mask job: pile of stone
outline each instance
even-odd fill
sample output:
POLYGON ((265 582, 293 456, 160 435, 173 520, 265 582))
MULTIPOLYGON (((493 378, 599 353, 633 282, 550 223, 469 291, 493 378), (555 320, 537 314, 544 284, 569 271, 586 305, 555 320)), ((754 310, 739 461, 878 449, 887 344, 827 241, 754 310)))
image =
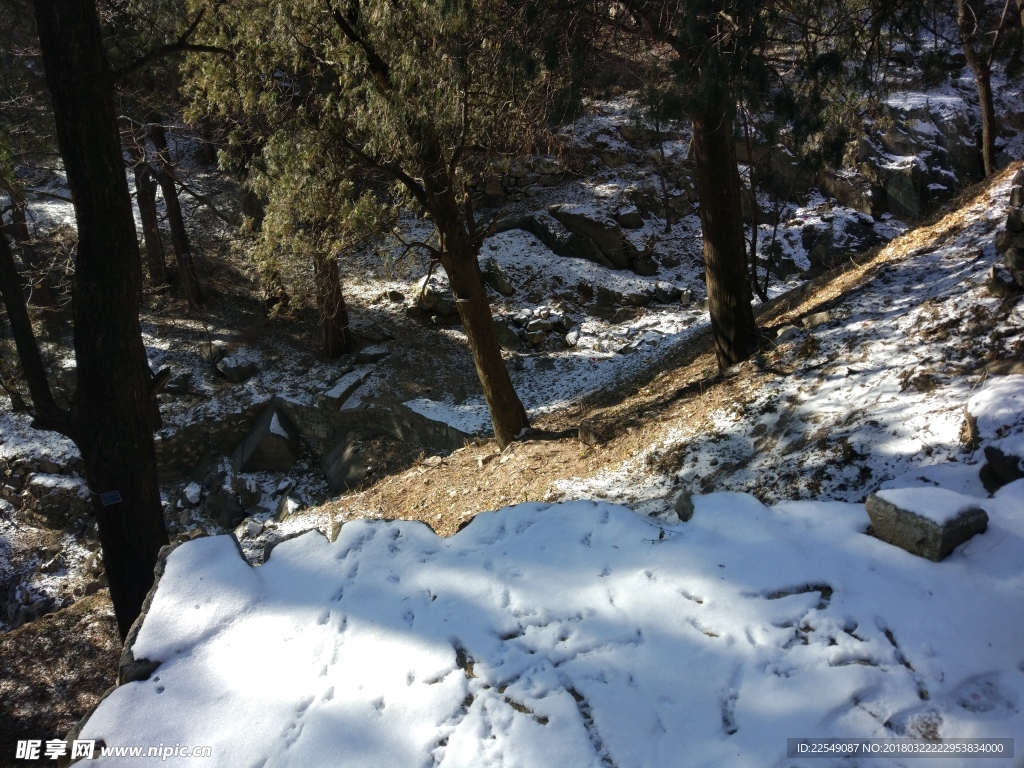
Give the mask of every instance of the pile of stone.
POLYGON ((524 161, 499 158, 491 163, 472 188, 475 194, 485 203, 495 205, 508 201, 515 202, 534 197, 541 193, 544 188, 558 186, 566 177, 566 170, 562 161, 551 157, 535 157, 524 161))
POLYGON ((579 329, 563 306, 554 307, 545 305, 532 310, 524 309, 513 314, 495 317, 495 323, 500 346, 509 351, 521 351, 525 349, 562 349, 575 345, 579 337, 579 329))
POLYGON ((990 292, 1000 297, 1006 297, 1024 289, 1024 167, 1017 171, 1012 180, 1009 201, 1009 208, 1005 228, 999 231, 994 239, 997 250, 1003 257, 1003 264, 1010 274, 1009 282, 1001 277, 996 267, 992 268, 988 285, 990 292))

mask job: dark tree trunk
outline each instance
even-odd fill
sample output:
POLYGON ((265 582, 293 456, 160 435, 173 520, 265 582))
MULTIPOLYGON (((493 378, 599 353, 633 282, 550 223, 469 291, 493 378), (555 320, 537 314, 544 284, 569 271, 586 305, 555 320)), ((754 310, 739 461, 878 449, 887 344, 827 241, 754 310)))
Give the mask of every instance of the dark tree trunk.
POLYGON ((166 138, 166 133, 158 115, 152 115, 148 131, 158 158, 157 179, 164 197, 173 248, 180 278, 186 298, 193 307, 203 303, 204 297, 197 275, 184 222, 176 185, 174 179, 174 171, 166 138))
POLYGON ((153 570, 160 548, 168 543, 159 493, 153 432, 160 421, 138 317, 141 294, 141 263, 114 106, 111 74, 102 49, 100 27, 94 0, 35 0, 35 15, 59 143, 75 207, 79 240, 73 299, 78 387, 72 407, 73 437, 81 451, 119 629, 123 638, 138 615, 153 581, 153 570))
POLYGON ((502 449, 520 436, 529 425, 528 416, 515 390, 501 353, 486 291, 478 264, 476 248, 471 245, 464 232, 447 237, 447 255, 442 261, 451 285, 489 411, 498 445, 502 449))
POLYGON ((758 348, 757 330, 751 303, 743 225, 740 184, 735 153, 732 110, 728 107, 704 108, 693 120, 693 144, 700 217, 702 223, 706 280, 712 331, 719 368, 723 370, 750 357, 758 348))
POLYGON ((18 242, 26 242, 32 237, 28 226, 27 209, 27 202, 23 191, 18 184, 13 184, 9 187, 4 187, 4 191, 6 191, 11 199, 11 223, 2 227, 3 231, 18 242))
POLYGON ((985 176, 989 177, 996 172, 995 150, 995 141, 997 134, 996 118, 991 80, 991 68, 978 55, 972 46, 965 44, 964 48, 967 60, 974 74, 978 91, 982 125, 981 146, 985 176))
POLYGON ((428 207, 441 235, 444 246, 441 261, 450 282, 491 418, 497 444, 503 449, 529 427, 528 416, 516 392, 503 359, 478 261, 478 247, 466 230, 464 213, 456 201, 452 186, 439 170, 432 183, 428 184, 428 207))
POLYGON ((527 413, 515 390, 503 359, 478 260, 481 238, 469 229, 473 220, 472 209, 460 206, 456 194, 456 185, 449 172, 449 165, 433 132, 422 126, 416 126, 409 132, 420 147, 423 172, 423 200, 439 232, 442 246, 440 260, 449 280, 488 408, 498 446, 503 449, 519 437, 530 426, 527 413))
POLYGON ((994 37, 988 50, 977 44, 984 31, 980 28, 983 3, 970 0, 958 0, 958 26, 965 56, 975 78, 978 91, 982 123, 982 132, 980 148, 983 156, 984 172, 987 178, 996 172, 995 153, 995 141, 997 134, 997 127, 991 80, 991 69, 993 49, 1003 29, 1006 18, 1004 14, 997 29, 991 33, 994 37))
POLYGON ((158 185, 153 171, 146 161, 140 158, 133 167, 136 186, 137 205, 142 223, 147 268, 149 276, 149 282, 152 287, 160 286, 166 284, 166 264, 160 235, 156 203, 156 192, 158 185))
POLYGON ((316 300, 322 337, 322 350, 325 356, 332 359, 353 351, 353 340, 350 332, 348 315, 343 293, 336 260, 328 255, 319 255, 314 258, 314 277, 316 289, 316 300))
POLYGON ((30 229, 28 224, 27 203, 23 188, 16 183, 5 189, 11 199, 11 223, 0 227, 0 233, 8 234, 19 243, 21 252, 25 265, 32 274, 31 291, 31 304, 47 310, 48 321, 55 321, 59 309, 50 280, 48 265, 33 247, 30 229))

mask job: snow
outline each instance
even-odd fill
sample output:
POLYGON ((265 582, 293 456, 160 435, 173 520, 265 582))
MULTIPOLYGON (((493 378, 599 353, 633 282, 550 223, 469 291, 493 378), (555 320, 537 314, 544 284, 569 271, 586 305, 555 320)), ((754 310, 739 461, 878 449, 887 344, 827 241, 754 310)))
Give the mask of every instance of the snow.
MULTIPOLYGON (((786 738, 919 736, 934 726, 942 737, 1023 737, 1024 666, 1018 639, 1024 631, 1024 516, 1024 480, 987 499, 974 500, 990 514, 990 527, 972 546, 935 565, 863 534, 869 521, 862 505, 829 502, 788 502, 769 508, 746 494, 725 493, 696 497, 693 520, 671 528, 606 502, 527 504, 478 515, 466 530, 445 541, 418 523, 357 520, 346 524, 334 544, 314 532, 279 544, 263 566, 251 569, 226 535, 187 542, 172 553, 133 653, 162 663, 150 679, 116 688, 84 726, 81 737, 113 744, 176 743, 213 746, 212 765, 461 766, 676 766, 720 766, 805 765, 785 758, 786 738)), ((951 767, 972 763, 953 758, 934 763, 951 767)), ((903 764, 874 758, 877 768, 903 764)), ((806 765, 840 765, 840 761, 816 760, 806 765)), ((1009 766, 1013 761, 993 759, 985 765, 1009 766)))
POLYGON ((283 427, 280 421, 277 413, 274 413, 269 428, 270 433, 285 438, 286 440, 290 438, 287 432, 283 427))
POLYGON ((877 496, 899 508, 929 520, 940 526, 952 521, 967 511, 978 508, 977 500, 959 493, 942 488, 903 488, 878 491, 877 496))

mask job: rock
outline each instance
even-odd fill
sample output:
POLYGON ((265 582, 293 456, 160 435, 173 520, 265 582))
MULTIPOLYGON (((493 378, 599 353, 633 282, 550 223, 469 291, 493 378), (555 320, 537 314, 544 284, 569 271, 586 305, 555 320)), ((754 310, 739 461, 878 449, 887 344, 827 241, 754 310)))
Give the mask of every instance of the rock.
POLYGON ((591 420, 585 420, 580 423, 578 430, 578 438, 580 442, 586 445, 593 446, 599 443, 595 429, 594 424, 591 420))
POLYGON ((280 400, 274 400, 255 423, 248 437, 236 450, 233 460, 235 472, 270 471, 284 471, 292 467, 299 457, 300 448, 298 428, 285 416, 281 409, 280 400))
POLYGON ((332 493, 337 493, 357 487, 368 475, 368 463, 361 452, 361 441, 367 436, 362 430, 353 430, 344 436, 330 451, 326 453, 321 461, 321 467, 327 479, 332 493))
POLYGON ((1006 222, 1006 229, 1011 232, 1021 232, 1024 228, 1024 219, 1022 219, 1022 209, 1019 207, 1014 207, 1009 210, 1006 222))
POLYGON ((654 259, 642 254, 631 257, 630 262, 630 267, 632 271, 638 275, 648 277, 656 275, 659 269, 657 262, 654 259))
POLYGON ((527 334, 539 331, 551 331, 554 327, 554 323, 549 319, 542 318, 538 317, 531 320, 527 323, 526 328, 527 334))
POLYGON ((324 401, 331 404, 334 407, 342 407, 351 396, 365 380, 367 376, 367 372, 363 371, 351 371, 342 376, 337 380, 332 388, 323 394, 324 401))
POLYGON ((569 347, 574 347, 578 344, 580 336, 580 330, 577 326, 569 331, 566 335, 566 342, 569 347))
POLYGON ((214 366, 227 355, 228 349, 226 344, 222 342, 205 342, 200 344, 199 351, 200 358, 211 365, 214 366))
POLYGON ((1011 189, 1009 200, 1009 204, 1012 208, 1016 208, 1018 209, 1024 206, 1024 186, 1015 184, 1011 189))
POLYGON ((973 498, 941 488, 914 488, 910 489, 885 490, 869 495, 865 505, 876 537, 916 555, 938 562, 945 558, 958 546, 987 528, 988 517, 973 498))
POLYGON ((1024 248, 1024 232, 1015 233, 1004 229, 997 232, 995 236, 995 244, 996 250, 1000 253, 1004 253, 1012 247, 1024 248))
POLYGON ((278 505, 275 516, 275 520, 281 522, 294 514, 303 508, 302 502, 291 496, 286 494, 281 496, 278 505))
POLYGON ((1015 271, 1024 270, 1024 248, 1016 247, 1011 247, 1006 252, 1004 256, 1004 264, 1008 270, 1015 271))
POLYGON ((629 229, 641 229, 644 225, 644 219, 637 208, 633 208, 619 211, 614 214, 614 219, 622 228, 629 229))
POLYGON ((1016 294, 1016 287, 1010 283, 998 274, 994 265, 990 270, 985 286, 991 295, 997 298, 1008 298, 1016 294))
POLYGON ((484 262, 482 269, 483 278, 486 285, 487 285, 502 295, 507 297, 513 295, 515 291, 507 274, 495 257, 488 257, 484 262))
POLYGON ((559 174, 562 170, 561 164, 557 159, 551 158, 541 158, 535 161, 534 170, 540 174, 559 174))
POLYGON ((986 490, 992 493, 1005 485, 1020 479, 1024 478, 1024 462, 1021 457, 1006 453, 998 446, 988 445, 983 448, 987 463, 980 471, 980 478, 986 490))
POLYGON ((526 332, 526 338, 527 342, 535 346, 543 344, 546 339, 547 335, 544 331, 526 332))
POLYGON ((508 351, 519 351, 522 347, 523 343, 518 334, 508 323, 496 319, 494 322, 499 344, 502 348, 508 351))
POLYGON ((832 316, 830 311, 826 310, 803 317, 802 324, 804 328, 810 330, 826 323, 830 321, 832 316))
POLYGON ((691 492, 684 489, 676 499, 673 508, 680 521, 685 522, 689 521, 692 517, 694 512, 694 506, 691 492))
POLYGON ((549 213, 569 230, 589 240, 596 248, 611 267, 617 269, 630 269, 631 259, 638 255, 635 249, 624 236, 620 227, 613 220, 588 214, 572 207, 563 205, 549 207, 549 213))
POLYGON ((393 303, 403 303, 405 300, 405 295, 401 291, 395 290, 389 290, 386 292, 386 296, 389 301, 393 303))
POLYGON ((542 174, 539 178, 539 182, 542 186, 549 187, 557 186, 561 181, 560 176, 549 174, 542 174))
POLYGON ((244 509, 233 490, 219 486, 208 494, 206 498, 203 511, 207 518, 214 520, 224 527, 230 529, 235 527, 245 516, 244 509))
POLYGON ((682 291, 679 287, 670 283, 660 282, 655 285, 655 297, 658 303, 666 304, 674 302, 680 299, 682 291))
POLYGON ((355 354, 353 359, 356 364, 364 365, 377 363, 387 357, 390 353, 386 347, 375 345, 361 350, 355 354))
POLYGON ((242 383, 258 373, 261 360, 259 353, 247 348, 239 348, 216 363, 216 369, 226 378, 235 383, 242 383))
POLYGON ((784 343, 791 340, 800 334, 800 329, 792 325, 788 325, 778 329, 775 341, 778 344, 784 343))
POLYGON ((421 279, 417 284, 414 302, 417 307, 444 317, 453 316, 458 313, 454 300, 449 291, 443 287, 438 277, 432 274, 421 279))
POLYGON ((247 516, 235 529, 234 532, 235 537, 240 540, 244 538, 254 538, 262 532, 263 528, 263 523, 247 516))
POLYGON ((37 511, 46 517, 48 526, 61 527, 72 517, 89 509, 89 493, 83 478, 76 476, 68 476, 60 474, 34 473, 28 477, 25 489, 29 498, 35 500, 37 511))

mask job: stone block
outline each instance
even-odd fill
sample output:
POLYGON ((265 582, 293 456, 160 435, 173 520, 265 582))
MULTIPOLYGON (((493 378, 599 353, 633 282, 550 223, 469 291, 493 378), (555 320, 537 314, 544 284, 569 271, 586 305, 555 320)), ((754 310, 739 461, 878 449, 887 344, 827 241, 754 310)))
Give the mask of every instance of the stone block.
POLYGON ((880 491, 869 496, 865 505, 876 537, 916 555, 938 562, 945 558, 958 546, 987 528, 988 517, 973 498, 941 488, 913 488, 880 491))

